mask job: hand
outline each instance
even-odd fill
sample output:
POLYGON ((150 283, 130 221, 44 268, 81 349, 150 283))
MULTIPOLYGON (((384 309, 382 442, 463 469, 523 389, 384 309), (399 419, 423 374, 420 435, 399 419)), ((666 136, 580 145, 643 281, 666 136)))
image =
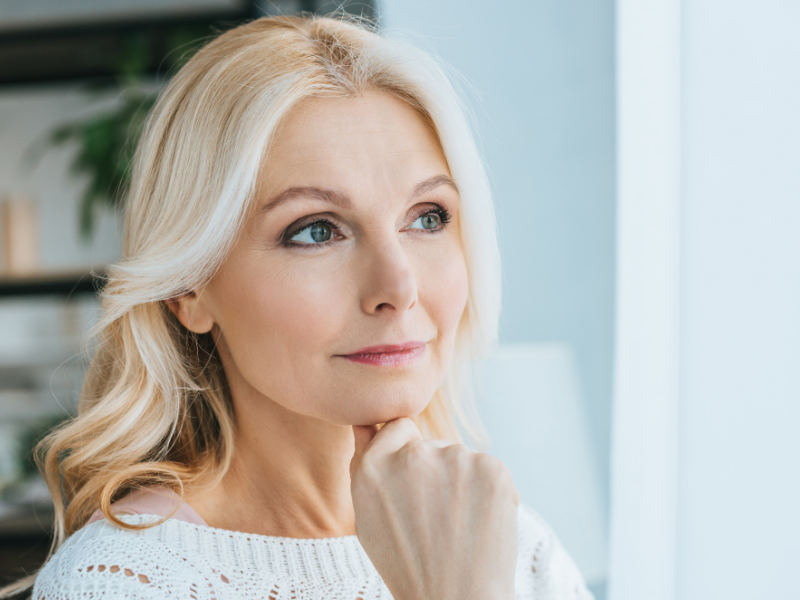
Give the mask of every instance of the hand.
POLYGON ((367 554, 396 600, 513 600, 518 539, 517 508, 520 500, 510 472, 500 460, 486 454, 474 452, 462 444, 452 444, 443 440, 424 440, 414 422, 407 417, 387 422, 380 430, 375 426, 354 426, 355 452, 350 466, 351 484, 357 535, 367 554))

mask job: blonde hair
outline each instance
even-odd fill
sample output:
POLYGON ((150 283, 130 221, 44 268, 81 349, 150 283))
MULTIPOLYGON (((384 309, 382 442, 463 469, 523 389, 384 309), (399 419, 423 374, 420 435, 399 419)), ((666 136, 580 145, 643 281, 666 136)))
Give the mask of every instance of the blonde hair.
MULTIPOLYGON (((183 487, 207 475, 218 483, 231 463, 235 426, 225 376, 210 333, 196 334, 183 327, 164 302, 201 285, 212 277, 235 242, 250 209, 257 177, 276 127, 292 107, 309 96, 348 96, 370 89, 385 90, 415 107, 437 134, 461 198, 459 223, 469 278, 469 299, 459 326, 451 367, 444 383, 417 420, 425 435, 460 441, 459 424, 478 442, 482 431, 471 403, 469 363, 495 344, 500 306, 500 273, 494 214, 488 181, 460 98, 439 62, 412 45, 379 35, 369 23, 355 19, 284 16, 258 19, 224 33, 197 52, 167 85, 147 120, 135 157, 126 207, 123 258, 110 266, 101 296, 102 315, 84 340, 98 340, 81 394, 77 416, 51 432, 37 447, 37 458, 55 505, 55 530, 50 555, 99 508, 108 520, 124 528, 135 528, 111 514, 110 504, 137 487, 159 482, 183 494, 183 487)), ((21 591, 33 583, 36 573, 0 591, 0 595, 21 591)))

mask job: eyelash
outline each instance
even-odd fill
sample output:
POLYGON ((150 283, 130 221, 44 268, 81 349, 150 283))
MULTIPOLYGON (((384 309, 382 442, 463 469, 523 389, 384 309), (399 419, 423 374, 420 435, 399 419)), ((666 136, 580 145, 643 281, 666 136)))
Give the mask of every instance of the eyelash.
MULTIPOLYGON (((319 243, 313 244, 308 244, 292 242, 290 239, 310 226, 321 223, 327 225, 334 232, 338 231, 338 226, 331 220, 324 218, 319 218, 303 224, 295 228, 287 228, 281 236, 281 244, 287 247, 303 247, 307 246, 322 247, 326 246, 335 241, 334 239, 319 243)), ((437 205, 433 208, 421 213, 415 217, 414 222, 421 217, 431 214, 438 215, 440 222, 440 228, 433 230, 426 230, 430 233, 435 233, 444 229, 447 224, 451 221, 451 216, 449 211, 443 207, 437 205)))

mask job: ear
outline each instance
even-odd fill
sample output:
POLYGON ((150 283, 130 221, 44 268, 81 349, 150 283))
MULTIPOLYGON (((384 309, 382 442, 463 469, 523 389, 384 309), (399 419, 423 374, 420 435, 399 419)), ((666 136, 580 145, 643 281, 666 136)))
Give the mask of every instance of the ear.
POLYGON ((200 300, 199 295, 194 291, 190 291, 180 296, 165 300, 165 303, 183 325, 188 329, 196 333, 206 333, 211 330, 215 322, 211 314, 200 300))

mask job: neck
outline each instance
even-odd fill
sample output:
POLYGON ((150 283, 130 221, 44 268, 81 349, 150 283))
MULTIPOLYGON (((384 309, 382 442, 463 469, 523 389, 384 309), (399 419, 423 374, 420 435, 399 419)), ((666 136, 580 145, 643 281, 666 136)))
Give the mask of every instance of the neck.
POLYGON ((350 488, 349 463, 354 451, 354 439, 351 427, 336 425, 290 411, 229 375, 237 423, 232 464, 220 484, 211 489, 187 489, 186 501, 210 526, 253 534, 298 538, 338 537, 355 534, 355 521, 350 488))

